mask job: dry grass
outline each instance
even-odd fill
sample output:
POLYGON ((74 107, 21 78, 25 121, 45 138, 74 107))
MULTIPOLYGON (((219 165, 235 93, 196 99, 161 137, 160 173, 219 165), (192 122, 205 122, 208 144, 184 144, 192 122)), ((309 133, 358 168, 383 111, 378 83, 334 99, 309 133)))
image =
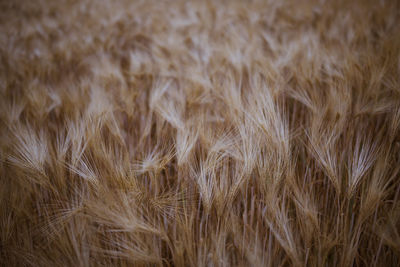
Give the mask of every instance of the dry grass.
POLYGON ((0 261, 5 266, 140 266, 400 266, 400 5, 398 1, 87 1, 16 1, 0 2, 0 261))

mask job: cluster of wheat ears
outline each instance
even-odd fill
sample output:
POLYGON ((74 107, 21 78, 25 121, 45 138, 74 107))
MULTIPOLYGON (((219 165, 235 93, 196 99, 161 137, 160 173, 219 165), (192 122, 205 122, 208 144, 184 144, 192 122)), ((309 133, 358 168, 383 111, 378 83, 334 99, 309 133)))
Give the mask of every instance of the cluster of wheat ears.
POLYGON ((9 266, 387 266, 400 266, 400 2, 395 0, 379 1, 293 1, 124 1, 66 1, 0 1, 0 265, 9 266))

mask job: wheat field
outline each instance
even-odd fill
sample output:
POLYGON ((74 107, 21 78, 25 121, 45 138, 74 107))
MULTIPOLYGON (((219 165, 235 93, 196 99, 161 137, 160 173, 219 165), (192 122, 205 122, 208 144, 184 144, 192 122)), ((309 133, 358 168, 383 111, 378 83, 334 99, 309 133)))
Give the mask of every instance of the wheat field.
POLYGON ((0 4, 0 265, 5 266, 400 266, 400 1, 349 1, 277 0, 257 1, 130 1, 120 0, 44 1, 2 0, 0 4))

